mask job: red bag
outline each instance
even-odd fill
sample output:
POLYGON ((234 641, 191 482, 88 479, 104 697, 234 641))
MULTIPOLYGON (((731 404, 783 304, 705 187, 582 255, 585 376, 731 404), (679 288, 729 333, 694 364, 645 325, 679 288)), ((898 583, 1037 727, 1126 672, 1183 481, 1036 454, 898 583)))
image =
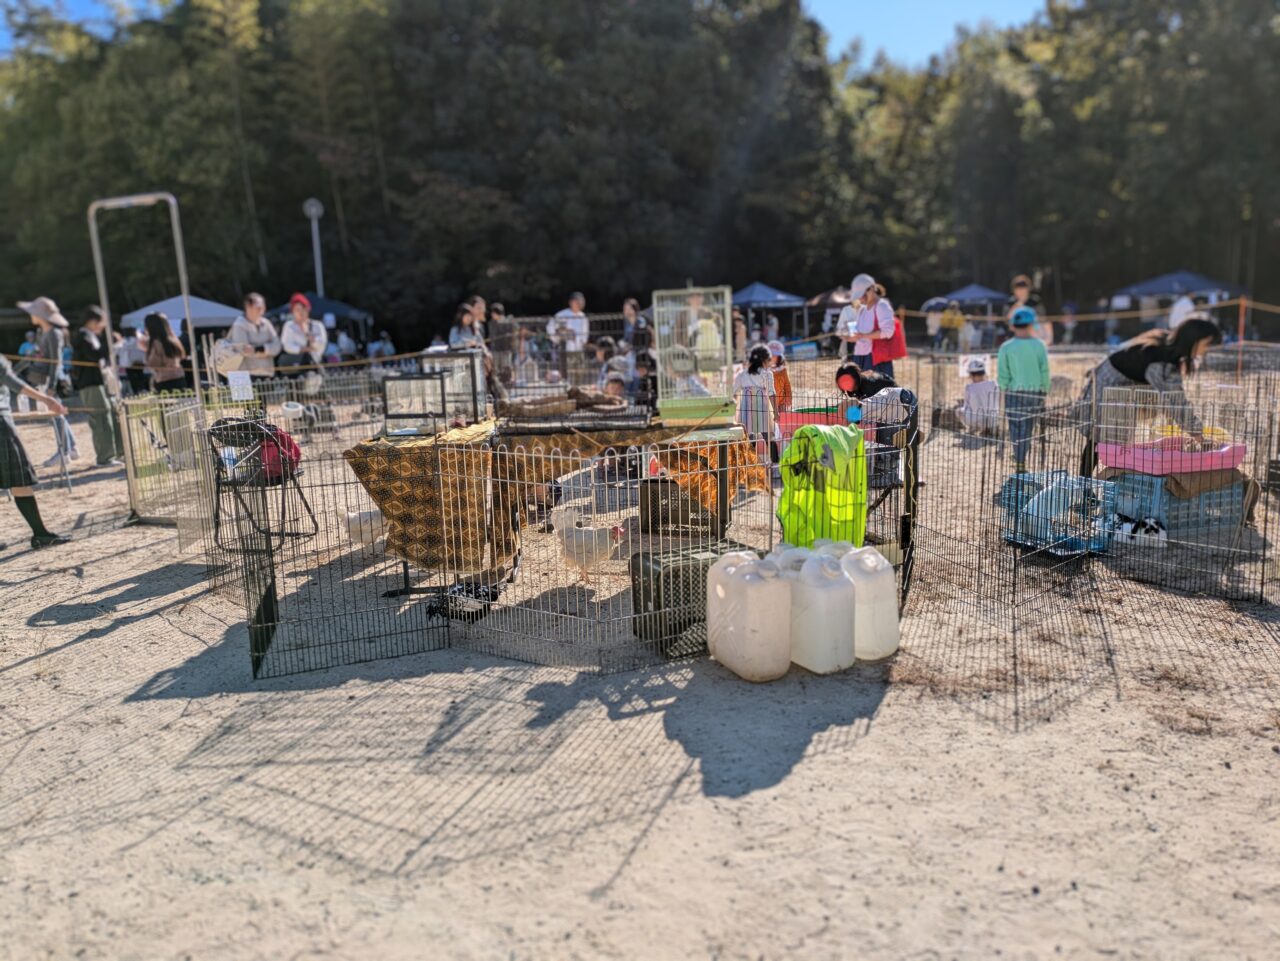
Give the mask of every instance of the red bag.
POLYGON ((893 335, 886 339, 876 339, 872 341, 872 359, 873 365, 905 358, 907 354, 905 335, 901 319, 895 315, 895 325, 893 335))
POLYGON ((270 436, 262 440, 260 455, 263 477, 268 483, 280 482, 293 476, 297 471, 301 458, 301 449, 289 433, 273 425, 266 425, 270 436))

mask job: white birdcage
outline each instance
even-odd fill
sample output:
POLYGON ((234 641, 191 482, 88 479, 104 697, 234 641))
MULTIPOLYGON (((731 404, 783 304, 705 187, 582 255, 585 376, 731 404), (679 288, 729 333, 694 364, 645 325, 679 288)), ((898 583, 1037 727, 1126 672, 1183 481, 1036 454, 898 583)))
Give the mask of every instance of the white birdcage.
POLYGON ((733 385, 731 304, 732 292, 728 286, 658 291, 653 294, 654 330, 658 369, 658 410, 664 422, 670 424, 715 424, 733 421, 733 385))

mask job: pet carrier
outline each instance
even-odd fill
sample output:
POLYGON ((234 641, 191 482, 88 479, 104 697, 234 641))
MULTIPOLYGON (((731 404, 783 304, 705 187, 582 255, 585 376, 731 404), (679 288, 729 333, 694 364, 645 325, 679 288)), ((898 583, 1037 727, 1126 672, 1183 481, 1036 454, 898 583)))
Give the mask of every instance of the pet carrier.
POLYGON ((633 554, 629 562, 635 635, 643 640, 661 643, 664 655, 675 656, 698 653, 705 648, 705 638, 681 638, 690 627, 705 621, 707 576, 712 565, 723 555, 731 551, 750 550, 745 546, 726 539, 663 552, 640 552, 633 554))
POLYGON ((1152 518, 1164 526, 1170 535, 1182 535, 1183 540, 1197 531, 1239 526, 1244 521, 1245 484, 1241 480, 1215 490, 1207 490, 1189 498, 1176 497, 1169 491, 1164 477, 1135 473, 1121 473, 1113 479, 1116 490, 1116 512, 1131 518, 1152 518))
POLYGON ((1009 544, 1062 556, 1075 556, 1088 553, 1105 553, 1111 544, 1112 519, 1116 511, 1116 492, 1114 483, 1073 476, 1064 470, 1017 474, 1008 479, 997 496, 1004 515, 1003 537, 1009 544))

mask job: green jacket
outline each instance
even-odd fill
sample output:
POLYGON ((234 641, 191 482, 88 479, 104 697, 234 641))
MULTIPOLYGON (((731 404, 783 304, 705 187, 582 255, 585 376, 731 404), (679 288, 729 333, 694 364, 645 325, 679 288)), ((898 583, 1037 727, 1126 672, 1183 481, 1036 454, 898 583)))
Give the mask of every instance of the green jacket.
POLYGON ((794 546, 811 547, 816 538, 850 541, 859 548, 864 542, 867 508, 867 480, 864 438, 860 429, 846 426, 805 425, 798 429, 783 455, 780 466, 783 483, 778 509, 784 540, 794 546))

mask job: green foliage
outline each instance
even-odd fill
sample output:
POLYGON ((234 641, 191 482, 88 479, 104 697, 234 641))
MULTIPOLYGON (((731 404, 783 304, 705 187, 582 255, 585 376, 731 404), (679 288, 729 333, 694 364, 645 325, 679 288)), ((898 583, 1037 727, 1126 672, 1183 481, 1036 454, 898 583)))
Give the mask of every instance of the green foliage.
MULTIPOLYGON (((458 298, 475 290, 525 311, 557 306, 568 288, 585 288, 598 308, 688 279, 738 285, 756 279, 811 294, 869 268, 908 304, 973 279, 1002 288, 1014 272, 1039 272, 1046 295, 1085 301, 1141 276, 1185 266, 1251 286, 1260 297, 1280 300, 1280 279, 1264 270, 1280 239, 1280 110, 1280 15, 1273 0, 1055 0, 1023 28, 965 33, 923 69, 907 70, 879 59, 864 66, 856 48, 832 64, 821 31, 796 0, 191 0, 98 36, 29 0, 6 8, 14 45, 0 69, 0 302, 47 293, 72 308, 95 297, 84 210, 95 197, 165 188, 180 197, 195 292, 227 301, 257 287, 275 301, 311 282, 309 232, 299 206, 308 195, 323 199, 327 287, 398 324, 410 343, 443 326, 458 298)), ((176 277, 163 213, 108 215, 104 231, 113 301, 118 310, 173 293, 176 277)))

